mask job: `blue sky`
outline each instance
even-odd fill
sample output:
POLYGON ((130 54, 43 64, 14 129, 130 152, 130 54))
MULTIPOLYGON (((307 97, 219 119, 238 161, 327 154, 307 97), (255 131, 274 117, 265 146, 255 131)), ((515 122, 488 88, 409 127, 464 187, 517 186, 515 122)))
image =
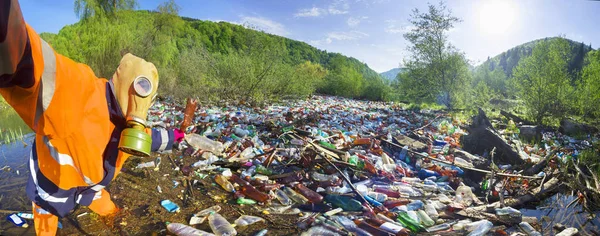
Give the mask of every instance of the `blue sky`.
MULTIPOLYGON (((354 57, 366 63, 377 72, 383 72, 400 65, 403 59, 409 56, 406 51, 407 43, 401 35, 412 27, 407 23, 412 9, 417 8, 426 11, 427 1, 363 0, 335 0, 331 1, 315 0, 174 0, 181 8, 180 15, 203 20, 224 21, 254 26, 267 32, 306 42, 318 48, 354 57)), ((516 45, 540 38, 562 35, 577 41, 582 41, 596 48, 600 45, 600 32, 598 24, 600 20, 600 2, 588 1, 546 0, 542 1, 524 0, 498 0, 482 1, 450 0, 446 2, 454 15, 462 19, 449 34, 450 42, 466 54, 473 64, 483 61, 489 56, 494 56, 516 45)), ((78 21, 73 11, 73 0, 19 0, 26 21, 38 32, 51 32, 56 33, 64 26, 78 21)), ((139 0, 139 9, 154 9, 165 0, 139 0)))

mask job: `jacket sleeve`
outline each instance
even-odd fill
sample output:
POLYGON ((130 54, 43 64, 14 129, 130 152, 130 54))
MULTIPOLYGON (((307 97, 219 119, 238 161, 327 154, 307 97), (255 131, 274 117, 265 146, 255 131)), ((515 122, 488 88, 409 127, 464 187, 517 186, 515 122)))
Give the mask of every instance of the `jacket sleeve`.
POLYGON ((151 151, 154 152, 158 152, 171 150, 175 141, 174 129, 154 128, 152 128, 151 133, 152 140, 151 151))
POLYGON ((27 33, 27 29, 17 0, 0 0, 0 88, 16 86, 28 88, 33 86, 35 82, 35 77, 33 73, 33 63, 30 40, 27 33))

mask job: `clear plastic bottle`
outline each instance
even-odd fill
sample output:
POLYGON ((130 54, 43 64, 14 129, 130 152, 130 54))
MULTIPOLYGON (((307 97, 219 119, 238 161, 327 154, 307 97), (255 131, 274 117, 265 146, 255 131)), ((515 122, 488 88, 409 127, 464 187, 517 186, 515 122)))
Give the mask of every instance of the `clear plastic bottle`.
POLYGON ((263 222, 265 221, 263 218, 255 216, 243 215, 242 214, 239 218, 234 221, 234 225, 235 224, 238 226, 245 226, 256 223, 256 222, 263 221, 263 222))
POLYGON ((424 210, 421 209, 417 211, 417 214, 420 220, 420 223, 426 227, 429 227, 434 225, 435 223, 424 210))
POLYGON ((220 236, 230 236, 237 235, 236 231, 230 223, 222 216, 219 213, 213 212, 208 216, 209 225, 215 235, 220 236))
POLYGON ((424 205, 424 209, 428 216, 434 221, 435 221, 438 219, 439 215, 433 204, 433 202, 429 201, 424 205))
POLYGON ((300 204, 304 204, 308 202, 308 199, 307 199, 303 196, 299 194, 292 189, 287 187, 284 187, 283 190, 287 196, 295 202, 299 203, 300 204))
POLYGON ((444 223, 442 224, 436 225, 428 228, 426 229, 428 233, 429 232, 434 232, 441 231, 449 229, 452 225, 448 223, 444 223))
POLYGON ((291 205, 293 203, 291 199, 285 194, 285 192, 280 189, 277 189, 274 194, 277 199, 284 205, 291 205))
POLYGON ((477 226, 477 227, 472 230, 468 235, 471 236, 482 236, 487 234, 493 226, 493 223, 489 222, 491 221, 483 220, 483 222, 480 222, 477 226))
POLYGON ((214 141, 206 137, 196 134, 192 133, 185 136, 185 138, 186 142, 195 148, 205 150, 213 153, 217 155, 218 155, 222 152, 224 148, 223 144, 217 141, 214 141))
POLYGON ((214 234, 203 231, 190 226, 178 223, 168 223, 167 225, 167 229, 169 232, 178 236, 214 236, 214 234))
POLYGON ((523 231, 530 236, 542 236, 542 234, 535 230, 529 223, 525 222, 521 222, 520 224, 519 222, 519 226, 522 230, 523 231))
POLYGON ((460 185, 456 190, 456 197, 455 201, 464 205, 465 206, 469 206, 472 204, 473 200, 472 198, 473 194, 471 188, 467 186, 464 185, 460 185))

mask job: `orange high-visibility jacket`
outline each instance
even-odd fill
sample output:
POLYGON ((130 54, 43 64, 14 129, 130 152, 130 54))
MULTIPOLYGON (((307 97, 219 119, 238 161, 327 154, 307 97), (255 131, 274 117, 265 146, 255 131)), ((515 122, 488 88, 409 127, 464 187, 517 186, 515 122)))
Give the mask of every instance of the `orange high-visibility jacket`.
MULTIPOLYGON (((10 0, 0 0, 0 93, 35 133, 35 139, 29 163, 31 175, 27 188, 28 197, 39 206, 55 215, 64 216, 73 209, 76 204, 89 205, 119 172, 128 155, 117 148, 121 130, 125 128, 125 119, 114 96, 111 83, 107 80, 97 78, 92 70, 86 65, 75 62, 59 54, 55 53, 51 46, 39 37, 34 30, 23 22, 20 9, 15 9, 10 0)), ((173 142, 173 130, 152 130, 153 151, 169 149, 173 142)))

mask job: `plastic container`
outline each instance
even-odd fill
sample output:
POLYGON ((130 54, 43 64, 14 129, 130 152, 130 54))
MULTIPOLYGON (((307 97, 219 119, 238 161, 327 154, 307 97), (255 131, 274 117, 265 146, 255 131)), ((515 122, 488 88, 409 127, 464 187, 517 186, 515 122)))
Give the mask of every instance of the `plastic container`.
POLYGON ((415 200, 410 203, 406 205, 407 209, 410 211, 415 211, 423 208, 424 207, 424 203, 420 200, 415 200))
POLYGON ((161 202, 161 206, 163 206, 167 211, 172 212, 179 212, 180 210, 179 206, 178 205, 174 203, 169 200, 162 200, 161 202))
POLYGON ((300 204, 304 204, 308 202, 308 199, 307 199, 303 196, 299 194, 292 189, 287 187, 283 187, 282 189, 287 196, 295 202, 300 204))
POLYGON ((167 225, 167 229, 169 232, 178 236, 214 236, 214 234, 203 231, 190 226, 178 223, 168 223, 167 225))
POLYGON ((310 202, 315 203, 319 203, 323 201, 323 196, 312 190, 301 184, 296 184, 295 187, 296 190, 310 201, 310 202))
POLYGON ((265 221, 263 218, 255 216, 243 215, 242 214, 239 218, 234 221, 234 224, 238 226, 245 226, 256 223, 260 221, 266 222, 265 221))
POLYGON ((182 122, 180 126, 180 130, 184 132, 186 132, 187 127, 191 125, 194 119, 195 113, 195 111, 197 107, 197 101, 194 99, 188 98, 184 112, 184 117, 182 122))
POLYGON ((417 214, 419 218, 420 222, 423 226, 428 227, 433 226, 435 223, 424 210, 421 209, 417 211, 417 214))
POLYGON ((525 222, 521 222, 520 224, 519 222, 519 226, 523 232, 530 236, 542 236, 542 234, 535 230, 529 223, 525 222))
POLYGON ((222 152, 224 148, 223 144, 217 141, 214 141, 206 137, 197 134, 191 133, 193 134, 187 134, 185 137, 186 142, 196 149, 200 149, 211 152, 212 153, 218 155, 222 152))
POLYGON ((339 207, 345 210, 346 211, 360 211, 364 210, 362 204, 358 201, 348 196, 338 195, 328 194, 330 195, 325 196, 325 201, 326 201, 332 204, 337 207, 339 207))
POLYGON ((397 219, 398 221, 399 222, 407 228, 414 233, 424 232, 425 230, 425 228, 421 225, 420 225, 418 221, 416 221, 409 216, 407 212, 399 212, 398 215, 397 219))
POLYGON ((291 205, 293 203, 291 199, 285 194, 285 192, 280 189, 277 189, 275 192, 275 196, 280 203, 284 205, 291 205))
POLYGON ((219 213, 213 212, 208 216, 209 225, 215 235, 220 236, 230 236, 237 235, 236 231, 230 223, 222 216, 219 213))
POLYGON ((483 222, 480 222, 477 226, 477 227, 472 230, 468 235, 471 236, 482 236, 487 234, 493 226, 493 223, 489 222, 491 221, 483 220, 483 222))
POLYGON ((235 188, 234 187, 225 176, 218 174, 219 175, 215 175, 215 182, 221 186, 225 191, 230 192, 235 192, 235 188))
POLYGON ((264 193, 259 191, 251 185, 245 185, 247 186, 242 186, 242 190, 241 192, 247 197, 260 202, 265 202, 269 200, 271 198, 266 194, 264 193))
POLYGON ((6 219, 12 223, 16 226, 26 228, 29 226, 24 220, 17 215, 17 214, 14 213, 7 216, 6 219))

